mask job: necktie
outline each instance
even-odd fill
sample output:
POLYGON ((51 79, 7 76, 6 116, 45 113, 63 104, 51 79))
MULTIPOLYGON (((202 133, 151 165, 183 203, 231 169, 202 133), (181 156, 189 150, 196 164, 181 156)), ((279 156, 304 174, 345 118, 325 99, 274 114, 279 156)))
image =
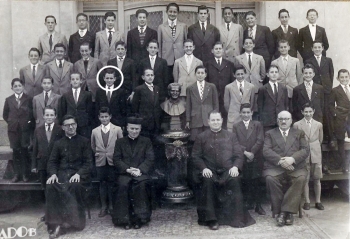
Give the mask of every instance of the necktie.
POLYGON ((141 27, 140 28, 141 33, 140 31, 141 35, 143 33, 143 29, 145 28, 141 27))
POLYGON ((248 131, 249 123, 245 122, 244 122, 246 130, 247 129, 248 131))
MULTIPOLYGON (((111 96, 111 91, 107 91, 107 96, 108 102, 110 102, 111 96)), ((110 90, 110 87, 108 87, 108 90, 110 90)))
POLYGON ((320 60, 321 60, 319 55, 318 57, 317 55, 317 60, 319 67, 320 65, 320 60))
POLYGON ((51 124, 46 124, 48 125, 47 128, 46 134, 48 142, 50 142, 52 132, 51 128, 51 124))
POLYGON ((283 136, 285 143, 287 139, 287 137, 286 132, 284 130, 283 132, 283 136))
POLYGON ((151 68, 154 69, 154 65, 155 61, 154 63, 154 57, 151 57, 151 68))
POLYGON ((348 85, 347 85, 343 88, 345 88, 345 92, 347 96, 349 101, 350 101, 350 93, 348 87, 348 85))
POLYGON ((201 23, 202 25, 202 30, 204 36, 205 34, 205 27, 203 22, 201 23))
POLYGON ((248 31, 249 37, 253 38, 253 28, 249 28, 248 31))
POLYGON ((123 61, 123 57, 119 57, 119 61, 123 61))
POLYGON ((34 64, 32 74, 34 82, 35 80, 35 66, 34 64))
POLYGON ((231 24, 227 23, 227 29, 229 32, 230 28, 229 27, 230 25, 231 24))
POLYGON ((240 83, 240 87, 239 87, 241 98, 243 95, 243 88, 242 83, 240 83))
POLYGON ((53 42, 52 39, 52 34, 51 34, 49 39, 50 51, 51 53, 52 49, 53 42))
POLYGON ((78 101, 78 92, 77 91, 79 90, 75 89, 74 92, 74 100, 76 105, 78 101))
POLYGON ((312 92, 311 84, 310 83, 306 83, 306 88, 309 99, 311 100, 311 90, 312 92))
POLYGON ((48 130, 50 133, 51 129, 51 123, 49 123, 48 126, 48 130))
POLYGON ((308 126, 311 128, 311 122, 309 121, 307 121, 308 126))
POLYGON ((45 100, 44 98, 45 106, 47 106, 48 98, 48 92, 46 92, 45 95, 45 100))
POLYGON ((84 32, 85 31, 81 30, 79 32, 80 37, 83 38, 84 36, 84 32))
POLYGON ((200 98, 203 99, 203 95, 204 89, 203 83, 200 83, 200 98))
POLYGON ((87 73, 88 61, 89 60, 84 60, 84 68, 86 73, 87 73))
POLYGON ((170 29, 171 27, 171 33, 173 38, 175 38, 176 26, 174 23, 174 21, 172 21, 171 24, 170 29))
POLYGON ((278 84, 274 83, 274 95, 277 103, 278 94, 277 85, 278 84))
POLYGON ((248 57, 249 56, 248 62, 249 66, 250 70, 251 69, 252 63, 251 59, 251 55, 249 53, 248 57))
POLYGON ((287 27, 285 26, 283 26, 283 30, 286 35, 287 32, 287 27))
POLYGON ((59 68, 62 68, 62 60, 59 60, 59 68))
POLYGON ((20 97, 18 97, 20 96, 16 97, 17 105, 18 103, 18 109, 20 106, 20 97))
POLYGON ((220 67, 220 59, 217 59, 217 63, 220 67))
POLYGON ((109 31, 108 41, 109 43, 109 47, 111 45, 112 37, 112 31, 109 31))

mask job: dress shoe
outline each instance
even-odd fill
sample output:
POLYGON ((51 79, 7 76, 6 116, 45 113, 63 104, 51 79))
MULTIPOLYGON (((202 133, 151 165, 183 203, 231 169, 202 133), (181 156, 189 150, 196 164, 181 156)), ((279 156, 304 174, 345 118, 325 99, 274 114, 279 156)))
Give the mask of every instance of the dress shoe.
POLYGON ((14 183, 19 182, 19 177, 20 176, 16 175, 12 178, 11 182, 14 183))
POLYGON ((25 175, 23 175, 23 180, 24 182, 28 182, 29 180, 29 178, 25 175))
POLYGON ((257 213, 260 215, 266 215, 266 213, 262 207, 261 208, 261 204, 256 204, 255 211, 257 213))
POLYGON ((304 203, 303 208, 305 210, 310 210, 310 203, 304 203))
POLYGON ((286 214, 283 212, 281 213, 277 216, 276 221, 278 226, 284 226, 285 224, 285 220, 286 214))
POLYGON ((293 225, 294 221, 294 218, 292 213, 287 213, 285 220, 285 225, 293 225))
POLYGON ((108 210, 106 209, 104 210, 100 210, 99 215, 98 213, 98 217, 104 217, 108 214, 108 210))
POLYGON ((213 221, 209 223, 208 224, 209 228, 212 230, 218 230, 219 229, 219 225, 217 221, 213 221))
POLYGON ((142 227, 141 222, 136 222, 134 225, 134 229, 140 229, 142 227))
POLYGON ((49 236, 49 239, 51 239, 58 238, 59 236, 64 234, 63 230, 60 225, 58 225, 49 236))
POLYGON ((132 226, 131 224, 128 224, 124 225, 124 227, 125 230, 129 230, 133 227, 132 226))
POLYGON ((142 225, 146 224, 151 220, 147 218, 148 219, 140 219, 140 221, 142 225))
POLYGON ((322 203, 315 203, 315 208, 317 208, 319 210, 324 210, 324 205, 323 207, 322 203))

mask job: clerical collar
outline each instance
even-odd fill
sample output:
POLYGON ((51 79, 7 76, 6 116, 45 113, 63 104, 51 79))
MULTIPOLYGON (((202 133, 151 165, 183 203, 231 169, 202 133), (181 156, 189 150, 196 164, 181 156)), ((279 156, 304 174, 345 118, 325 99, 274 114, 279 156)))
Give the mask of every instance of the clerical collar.
POLYGON ((128 138, 132 140, 134 140, 138 139, 138 137, 134 138, 130 137, 130 135, 128 135, 128 138))
POLYGON ((66 135, 67 138, 71 139, 76 136, 76 132, 73 136, 68 136, 66 135))
POLYGON ((213 133, 217 133, 221 132, 222 128, 218 129, 220 130, 215 131, 211 129, 211 130, 213 133))

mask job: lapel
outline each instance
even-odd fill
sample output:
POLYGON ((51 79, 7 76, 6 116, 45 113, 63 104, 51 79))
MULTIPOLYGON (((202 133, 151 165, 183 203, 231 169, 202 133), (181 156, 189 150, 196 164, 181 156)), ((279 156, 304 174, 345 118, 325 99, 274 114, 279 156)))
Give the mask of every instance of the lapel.
MULTIPOLYGON (((86 76, 86 78, 89 74, 90 70, 91 70, 95 60, 94 58, 90 56, 89 59, 87 67, 86 76)), ((84 69, 84 66, 83 67, 84 69)), ((85 69, 84 70, 85 72, 85 69)))
MULTIPOLYGON (((86 95, 84 90, 81 88, 80 91, 77 104, 76 103, 77 106, 82 102, 86 95)), ((73 103, 74 101, 74 96, 73 98, 73 103)))
MULTIPOLYGON (((39 101, 43 109, 44 109, 45 105, 45 101, 44 96, 45 92, 43 91, 44 92, 40 94, 38 98, 39 101)), ((52 96, 53 92, 51 90, 51 94, 50 97, 48 101, 48 105, 49 105, 49 101, 52 96)))
POLYGON ((208 40, 213 33, 214 29, 214 26, 210 24, 207 22, 207 27, 205 32, 204 41, 205 42, 208 40))
POLYGON ((290 55, 288 55, 288 60, 286 69, 285 73, 286 77, 287 75, 292 68, 292 60, 290 55))
MULTIPOLYGON (((76 105, 78 104, 75 104, 75 102, 73 94, 73 89, 71 88, 69 88, 69 90, 67 94, 67 100, 69 100, 72 104, 76 105)), ((82 92, 81 90, 78 101, 79 103, 79 99, 81 98, 81 92, 82 92)))
MULTIPOLYGON (((248 126, 247 135, 247 137, 245 138, 249 139, 251 135, 254 130, 254 126, 255 127, 253 122, 252 121, 251 119, 248 126)), ((245 128, 244 124, 243 122, 243 125, 245 128)))
MULTIPOLYGON (((84 63, 83 59, 81 59, 77 61, 77 65, 78 71, 83 75, 81 76, 85 79, 87 78, 87 74, 85 70, 84 63)), ((90 61, 89 59, 88 66, 90 62, 90 61)))
MULTIPOLYGON (((96 134, 98 135, 96 135, 97 137, 98 142, 99 140, 100 146, 103 146, 101 147, 105 148, 102 137, 102 127, 101 125, 96 129, 98 129, 96 134)), ((111 135, 111 131, 109 135, 110 137, 111 135)))
POLYGON ((278 98, 276 103, 278 103, 281 99, 284 93, 282 88, 282 84, 277 83, 278 91, 278 98))
POLYGON ((217 63, 217 61, 215 57, 214 58, 212 61, 213 66, 216 68, 220 71, 227 65, 227 64, 226 60, 225 62, 223 57, 221 60, 221 62, 220 67, 217 63))
POLYGON ((41 79, 41 75, 43 74, 44 70, 44 66, 43 66, 39 64, 37 68, 36 77, 35 82, 39 79, 41 79))
MULTIPOLYGON (((175 32, 175 37, 172 39, 174 39, 174 43, 179 36, 180 32, 179 28, 180 29, 182 29, 182 28, 178 26, 181 26, 181 24, 177 19, 176 31, 175 32)), ((171 28, 169 27, 168 27, 169 29, 171 28)))
MULTIPOLYGON (((58 133, 60 129, 60 126, 56 123, 55 123, 53 128, 52 130, 51 139, 50 137, 50 142, 47 142, 50 144, 54 142, 55 142, 56 138, 56 136, 58 133)), ((45 138, 47 139, 46 137, 45 126, 44 128, 45 138)))
MULTIPOLYGON (((150 39, 151 35, 151 30, 147 25, 145 32, 144 45, 147 42, 149 42, 149 39, 152 40, 150 39)), ((137 35, 137 43, 140 47, 141 45, 140 38, 138 28, 136 27, 135 35, 137 35)))
MULTIPOLYGON (((285 142, 283 137, 278 127, 276 128, 275 129, 275 133, 274 137, 276 142, 281 149, 284 149, 285 152, 286 150, 285 151, 286 147, 286 142, 285 142)), ((287 142, 288 142, 288 138, 290 134, 291 131, 289 131, 289 134, 287 138, 287 142)))
POLYGON ((107 146, 108 146, 111 141, 113 136, 116 135, 116 126, 111 123, 110 126, 110 130, 107 146))
MULTIPOLYGON (((25 101, 29 99, 29 97, 25 94, 23 92, 23 94, 20 100, 20 104, 19 108, 22 106, 25 101)), ((16 105, 17 107, 17 102, 15 99, 16 105)))
MULTIPOLYGON (((56 94, 55 93, 51 91, 51 93, 47 103, 47 105, 50 105, 55 97, 58 95, 56 94)), ((43 99, 43 103, 44 101, 44 96, 43 94, 41 98, 43 99)))
MULTIPOLYGON (((106 30, 105 29, 100 32, 101 34, 102 39, 104 40, 106 45, 109 46, 109 42, 108 42, 106 30)), ((113 41, 113 36, 112 39, 113 41)), ((113 35, 115 35, 114 33, 113 35)), ((112 43, 111 44, 112 46, 112 43)))
MULTIPOLYGON (((273 91, 270 84, 268 83, 267 82, 266 87, 267 91, 269 95, 273 100, 276 104, 276 100, 275 97, 273 93, 273 91)), ((278 95, 280 95, 279 93, 278 95)))
MULTIPOLYGON (((285 148, 285 152, 287 152, 293 144, 296 139, 295 135, 296 133, 296 131, 292 128, 290 128, 286 141, 285 148)), ((283 141, 284 141, 282 135, 281 136, 283 141)))
POLYGON ((13 103, 13 105, 17 110, 18 108, 18 104, 17 103, 15 94, 13 94, 9 99, 9 101, 12 105, 13 103))
MULTIPOLYGON (((200 46, 201 45, 203 45, 205 41, 204 42, 204 37, 203 33, 201 29, 201 27, 199 23, 199 20, 195 25, 194 31, 201 40, 200 46)), ((210 24, 207 24, 207 30, 209 25, 210 24)))
MULTIPOLYGON (((196 83, 192 85, 192 91, 195 96, 200 101, 202 101, 200 97, 199 90, 198 91, 197 80, 196 83)), ((206 84, 205 85, 206 87, 206 84)), ((204 93, 203 94, 204 96, 204 93)), ((204 100, 204 97, 203 98, 204 100)))
POLYGON ((193 57, 192 64, 191 63, 190 69, 188 73, 190 73, 195 70, 195 67, 199 65, 199 62, 198 57, 197 59, 194 55, 193 57))
POLYGON ((138 148, 142 145, 142 141, 141 143, 140 140, 141 142, 140 135, 135 146, 134 151, 133 153, 131 150, 130 143, 129 146, 130 150, 132 153, 132 157, 134 157, 136 152, 138 152, 138 148))
POLYGON ((125 57, 123 63, 121 71, 124 72, 126 71, 124 70, 128 67, 129 63, 129 59, 125 57))
MULTIPOLYGON (((47 33, 46 32, 43 36, 43 43, 46 47, 46 50, 47 48, 50 53, 50 50, 49 37, 47 33)), ((54 44, 52 44, 52 52, 54 48, 54 44)), ((54 33, 55 35, 56 37, 56 32, 54 33)))
POLYGON ((46 130, 45 123, 41 128, 41 130, 39 130, 40 142, 42 142, 46 144, 48 147, 50 143, 51 142, 53 142, 53 140, 52 139, 54 134, 53 133, 56 127, 55 128, 56 124, 55 124, 53 129, 52 131, 51 138, 50 142, 48 141, 46 134, 46 130))
MULTIPOLYGON (((190 73, 187 71, 186 58, 185 59, 186 55, 182 57, 181 57, 179 61, 180 66, 187 72, 188 75, 190 73)), ((192 63, 190 67, 190 71, 191 69, 192 64, 193 66, 194 59, 193 57, 192 63)))
MULTIPOLYGON (((320 67, 318 67, 322 69, 326 63, 326 60, 324 56, 321 56, 321 58, 320 67)), ((316 60, 316 62, 317 62, 317 61, 316 60)), ((317 63, 317 65, 318 65, 318 64, 317 63)))
MULTIPOLYGON (((230 29, 230 31, 227 30, 227 24, 225 21, 221 27, 221 31, 220 31, 221 33, 227 40, 225 44, 227 45, 225 46, 229 45, 229 43, 231 39, 229 39, 230 32, 232 32, 232 29, 230 29)), ((231 28, 232 28, 232 22, 231 24, 231 28)))
MULTIPOLYGON (((31 69, 31 65, 28 65, 25 69, 28 76, 33 83, 35 82, 35 79, 33 79, 32 70, 31 69)), ((38 72, 37 73, 38 75, 38 72)))
POLYGON ((52 49, 54 48, 54 45, 60 42, 62 42, 61 38, 59 33, 55 31, 53 40, 53 44, 52 49))
POLYGON ((235 26, 233 22, 231 22, 230 32, 229 30, 228 32, 226 27, 224 27, 228 33, 226 46, 230 44, 229 43, 233 40, 235 31, 235 26))
POLYGON ((302 96, 306 99, 307 99, 308 102, 310 100, 307 93, 305 84, 303 82, 301 85, 300 92, 302 96))
MULTIPOLYGON (((246 136, 247 134, 247 129, 245 127, 243 120, 241 120, 238 124, 238 129, 240 130, 241 134, 246 136)), ((246 139, 248 138, 247 136, 246 139)))
POLYGON ((315 40, 319 38, 321 37, 319 36, 323 33, 322 32, 319 26, 316 24, 316 31, 315 36, 315 40))
MULTIPOLYGON (((250 88, 247 81, 245 79, 244 81, 244 85, 243 89, 244 87, 243 91, 242 102, 244 102, 244 100, 248 97, 247 101, 250 101, 250 95, 248 93, 250 89, 250 88)), ((239 95, 239 91, 238 89, 238 93, 239 95)), ((237 85, 236 86, 237 88, 237 85)))
POLYGON ((311 101, 315 98, 318 93, 316 89, 315 81, 314 83, 313 81, 311 96, 311 101))
MULTIPOLYGON (((252 62, 251 71, 256 67, 260 64, 258 64, 258 59, 255 53, 252 55, 252 62)), ((249 69, 248 61, 247 63, 249 69)), ((247 61, 247 58, 246 60, 247 61)))
POLYGON ((119 32, 115 30, 114 35, 113 33, 112 38, 110 48, 114 48, 115 46, 115 44, 118 38, 116 37, 119 36, 119 32))
MULTIPOLYGON (((284 68, 283 61, 283 57, 281 56, 277 59, 277 63, 279 68, 283 73, 286 77, 287 74, 285 73, 287 72, 284 68)), ((288 69, 288 64, 287 67, 288 69)), ((288 62, 289 64, 289 61, 288 62)))
MULTIPOLYGON (((207 81, 205 81, 204 85, 203 96, 203 100, 201 101, 204 101, 208 95, 210 90, 209 86, 207 81)), ((198 90, 198 87, 197 88, 198 90)))
MULTIPOLYGON (((308 24, 305 28, 306 33, 309 39, 310 38, 312 40, 313 40, 312 37, 308 24)), ((316 27, 316 33, 317 35, 317 25, 316 27)), ((315 36, 316 39, 316 35, 315 36)))
POLYGON ((69 70, 68 62, 65 60, 63 65, 63 69, 61 79, 64 78, 64 77, 67 73, 69 70))
MULTIPOLYGON (((243 97, 241 97, 239 89, 237 84, 237 80, 236 82, 235 80, 232 86, 233 92, 236 96, 237 99, 241 102, 242 102, 243 97)), ((246 86, 245 88, 244 86, 244 90, 243 95, 244 96, 246 86)))
POLYGON ((247 57, 246 59, 246 55, 244 52, 241 56, 240 54, 240 58, 242 63, 249 73, 250 71, 251 73, 251 70, 248 64, 247 57))
POLYGON ((160 60, 158 56, 156 56, 154 67, 154 75, 155 73, 158 69, 160 65, 160 60))
POLYGON ((261 26, 260 25, 256 25, 256 30, 255 39, 255 43, 257 43, 260 36, 261 36, 261 31, 262 33, 261 28, 261 26))
POLYGON ((311 136, 311 132, 309 127, 306 123, 305 118, 303 118, 300 122, 301 128, 305 133, 305 134, 308 139, 309 140, 311 136))
MULTIPOLYGON (((54 60, 49 63, 48 62, 49 66, 58 77, 60 77, 58 71, 58 67, 56 63, 56 62, 55 58, 54 60)), ((61 78, 59 78, 59 80, 60 82, 61 78)))
POLYGON ((168 23, 168 20, 166 20, 163 25, 166 33, 168 34, 169 38, 174 40, 172 36, 170 27, 168 23))

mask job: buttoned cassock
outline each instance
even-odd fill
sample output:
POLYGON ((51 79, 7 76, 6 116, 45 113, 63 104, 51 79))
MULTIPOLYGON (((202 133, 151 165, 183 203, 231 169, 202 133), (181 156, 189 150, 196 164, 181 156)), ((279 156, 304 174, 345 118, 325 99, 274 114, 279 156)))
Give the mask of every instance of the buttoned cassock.
POLYGON ((240 24, 236 24, 232 22, 231 22, 229 32, 227 29, 227 23, 225 23, 218 27, 218 28, 220 32, 220 40, 223 44, 224 47, 223 52, 224 52, 223 57, 228 60, 232 62, 234 62, 234 57, 239 55, 242 53, 243 37, 243 28, 240 24))
POLYGON ((31 65, 27 65, 27 66, 20 69, 19 73, 20 77, 19 78, 23 80, 25 82, 24 87, 24 93, 25 93, 32 98, 37 95, 41 93, 43 90, 41 85, 41 81, 45 74, 45 66, 38 64, 35 70, 35 79, 33 79, 33 74, 32 67, 31 65))
POLYGON ((53 78, 54 82, 52 89, 53 92, 57 94, 62 95, 67 92, 70 88, 71 86, 70 82, 71 78, 71 76, 70 76, 73 71, 73 64, 67 61, 64 61, 62 68, 62 73, 60 76, 58 69, 59 68, 56 63, 56 59, 46 64, 45 71, 45 76, 50 76, 53 78))

